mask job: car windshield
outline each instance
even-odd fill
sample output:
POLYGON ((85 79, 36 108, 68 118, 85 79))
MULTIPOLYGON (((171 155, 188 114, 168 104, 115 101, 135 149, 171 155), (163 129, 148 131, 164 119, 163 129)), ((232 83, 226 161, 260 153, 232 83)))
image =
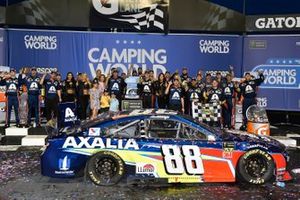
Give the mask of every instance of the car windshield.
POLYGON ((214 133, 218 132, 223 133, 222 130, 216 127, 212 127, 207 125, 208 124, 202 123, 200 122, 188 115, 182 114, 180 115, 185 119, 193 122, 197 124, 198 125, 199 125, 210 132, 214 133))

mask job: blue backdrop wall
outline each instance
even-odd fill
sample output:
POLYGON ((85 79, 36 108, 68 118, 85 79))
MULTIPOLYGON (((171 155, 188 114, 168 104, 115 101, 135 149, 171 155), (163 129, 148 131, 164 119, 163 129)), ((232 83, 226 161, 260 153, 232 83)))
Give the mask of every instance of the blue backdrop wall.
POLYGON ((262 69, 267 78, 259 91, 259 103, 271 110, 287 110, 300 111, 300 96, 299 87, 300 59, 299 54, 300 36, 285 35, 281 36, 253 36, 221 35, 178 35, 109 33, 89 32, 54 31, 20 30, 16 29, 0 30, 0 64, 16 68, 36 66, 41 72, 55 68, 65 76, 68 71, 77 72, 86 72, 90 77, 94 77, 96 69, 101 69, 106 75, 112 66, 126 72, 131 64, 136 68, 153 69, 156 74, 167 70, 172 72, 185 66, 189 68, 190 73, 193 77, 199 69, 206 71, 227 71, 229 65, 233 65, 238 78, 246 71, 256 71, 262 69))
POLYGON ((151 69, 156 73, 167 70, 174 72, 176 69, 180 69, 184 66, 189 68, 191 74, 196 74, 197 69, 208 70, 228 70, 229 65, 236 66, 236 72, 239 76, 241 72, 242 60, 241 54, 242 48, 242 37, 238 36, 196 35, 174 35, 146 34, 142 35, 136 34, 102 33, 72 32, 40 31, 8 30, 9 38, 9 54, 8 61, 9 65, 18 68, 26 66, 49 67, 57 67, 65 75, 68 71, 79 72, 85 72, 94 77, 96 69, 101 69, 106 75, 112 67, 118 68, 122 71, 127 72, 128 67, 133 64, 135 68, 140 67, 151 69))

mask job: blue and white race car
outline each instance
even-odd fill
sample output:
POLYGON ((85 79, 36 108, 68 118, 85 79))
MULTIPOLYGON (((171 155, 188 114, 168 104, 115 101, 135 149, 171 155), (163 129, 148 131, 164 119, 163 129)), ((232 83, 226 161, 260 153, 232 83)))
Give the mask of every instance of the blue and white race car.
POLYGON ((254 184, 261 184, 275 179, 283 181, 292 179, 286 168, 288 156, 285 148, 282 144, 268 137, 249 134, 241 134, 225 132, 219 129, 212 128, 195 120, 188 116, 180 114, 174 111, 146 109, 146 110, 125 111, 114 115, 107 113, 100 115, 97 119, 85 122, 79 126, 75 126, 53 138, 48 139, 47 146, 41 157, 42 174, 46 176, 63 178, 87 175, 96 185, 112 185, 122 181, 143 181, 148 180, 156 182, 171 183, 231 182, 238 180, 254 184))

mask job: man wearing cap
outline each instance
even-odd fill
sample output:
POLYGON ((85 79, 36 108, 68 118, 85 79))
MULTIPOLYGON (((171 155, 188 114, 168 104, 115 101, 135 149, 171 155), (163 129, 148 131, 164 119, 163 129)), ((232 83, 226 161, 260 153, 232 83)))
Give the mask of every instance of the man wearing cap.
POLYGON ((151 81, 149 71, 145 71, 144 77, 138 85, 138 93, 142 99, 143 103, 143 108, 153 108, 153 97, 154 91, 153 82, 151 81))
POLYGON ((24 73, 18 77, 22 79, 19 79, 21 84, 26 86, 28 94, 28 113, 27 126, 31 126, 31 111, 34 110, 35 116, 35 124, 38 126, 40 126, 39 115, 39 98, 41 86, 40 83, 41 78, 37 76, 37 72, 36 68, 31 68, 31 73, 30 75, 26 77, 26 76, 24 73))
POLYGON ((14 107, 15 116, 16 122, 16 126, 19 127, 19 121, 20 123, 19 116, 19 102, 18 98, 19 88, 20 85, 18 80, 16 77, 16 71, 15 69, 11 69, 10 72, 10 74, 0 77, 0 85, 6 85, 6 94, 5 92, 7 99, 7 111, 6 122, 5 127, 10 127, 10 122, 12 107, 14 107))
POLYGON ((257 87, 264 81, 264 76, 262 72, 260 70, 258 73, 259 77, 256 79, 254 79, 252 78, 250 73, 248 72, 246 73, 244 79, 246 80, 242 83, 241 83, 239 88, 240 90, 241 95, 243 98, 242 108, 243 118, 243 124, 241 128, 239 129, 244 130, 246 130, 247 122, 246 112, 249 107, 256 104, 257 87))
POLYGON ((113 93, 115 94, 119 102, 119 106, 121 106, 121 101, 126 84, 123 78, 119 76, 118 75, 118 70, 116 69, 114 69, 112 73, 112 75, 108 80, 108 90, 110 94, 113 93))
POLYGON ((46 117, 47 121, 51 120, 53 118, 57 118, 58 114, 58 103, 62 101, 61 94, 61 89, 60 84, 57 80, 57 73, 58 72, 52 71, 50 75, 50 79, 45 79, 47 75, 48 74, 44 74, 40 82, 40 84, 45 86, 45 95, 46 117))

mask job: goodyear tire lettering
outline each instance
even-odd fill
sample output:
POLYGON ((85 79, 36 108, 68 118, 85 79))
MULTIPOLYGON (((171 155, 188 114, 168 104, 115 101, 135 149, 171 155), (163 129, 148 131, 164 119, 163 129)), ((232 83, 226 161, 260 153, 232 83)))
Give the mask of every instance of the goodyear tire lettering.
POLYGON ((125 165, 123 161, 116 153, 109 151, 102 151, 92 156, 87 163, 87 172, 86 172, 91 181, 97 185, 106 186, 114 185, 118 183, 122 178, 124 174, 125 170, 125 165), (96 162, 102 159, 106 159, 115 164, 116 172, 112 177, 110 177, 108 181, 101 176, 96 168, 96 162))
POLYGON ((258 149, 253 149, 248 151, 243 155, 242 155, 238 163, 237 168, 237 176, 239 181, 242 181, 247 182, 253 184, 263 184, 271 180, 271 179, 274 175, 275 168, 275 164, 271 156, 266 152, 262 150, 258 149), (260 161, 259 164, 261 174, 257 175, 258 174, 252 174, 250 169, 249 168, 253 167, 253 162, 251 162, 253 159, 256 160, 258 159, 260 161))

